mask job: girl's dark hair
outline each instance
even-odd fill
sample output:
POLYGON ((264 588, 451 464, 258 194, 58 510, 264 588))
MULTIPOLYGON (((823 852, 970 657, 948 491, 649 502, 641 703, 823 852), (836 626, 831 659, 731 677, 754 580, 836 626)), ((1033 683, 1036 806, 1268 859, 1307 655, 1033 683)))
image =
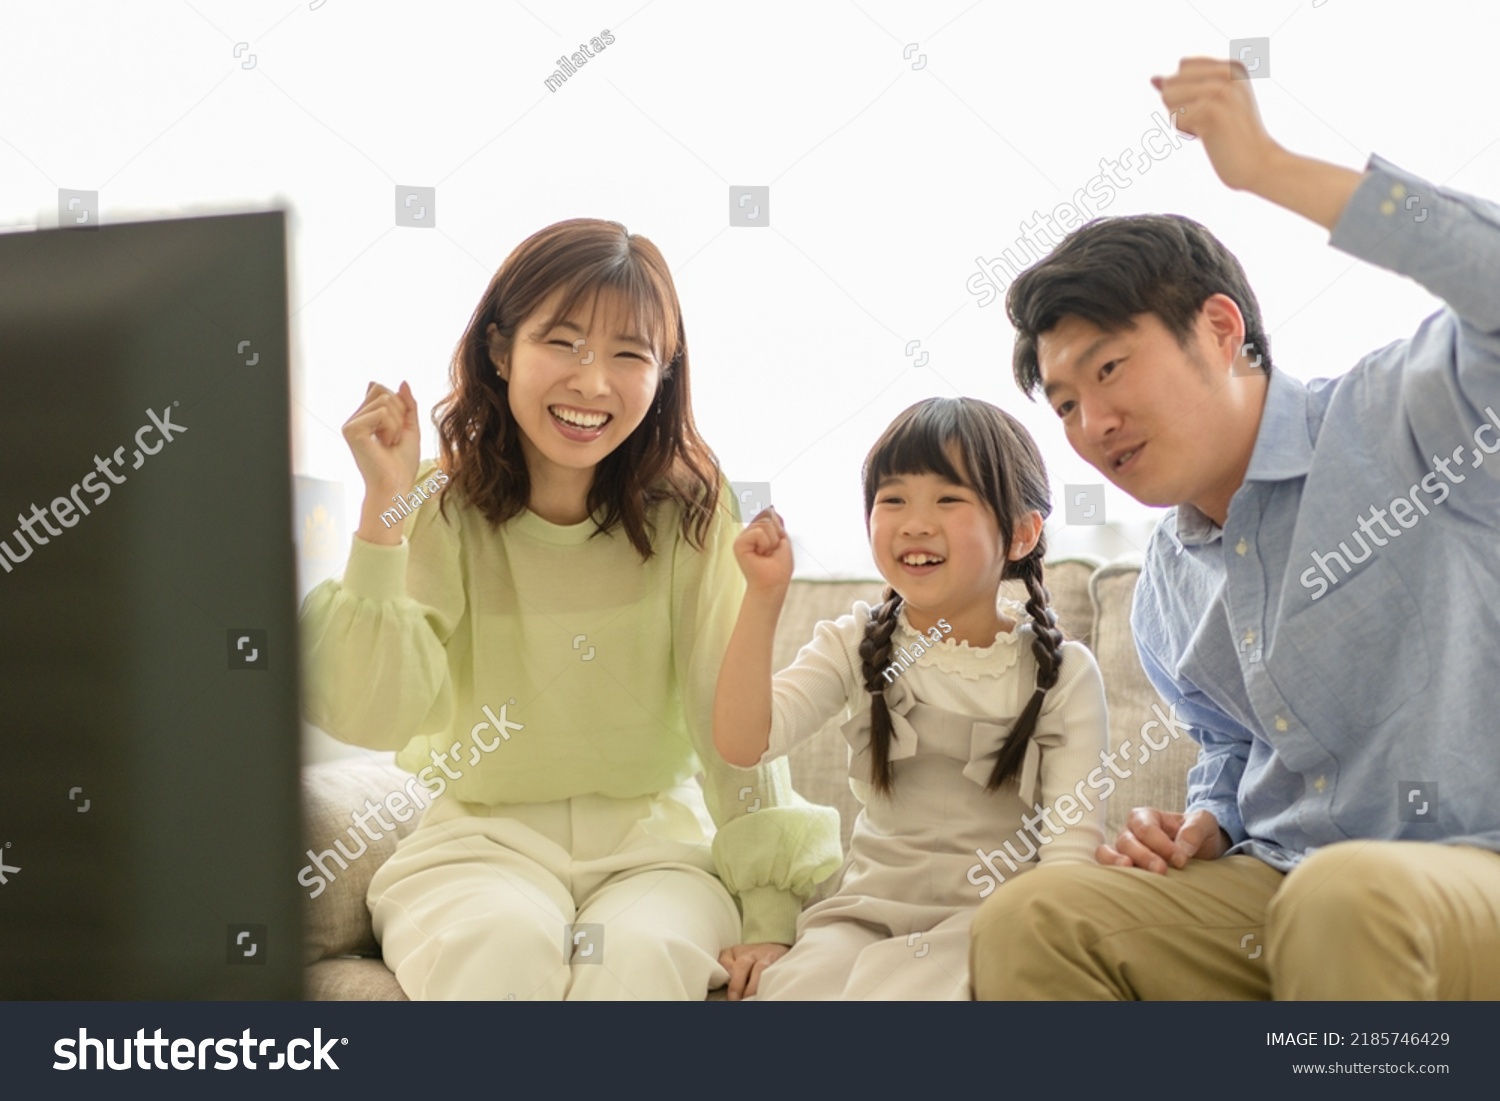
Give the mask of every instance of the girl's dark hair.
MULTIPOLYGON (((997 517, 1003 555, 1013 545, 1016 519, 1032 509, 1047 517, 1052 507, 1044 463, 1032 437, 1016 419, 995 406, 970 398, 931 398, 913 405, 897 417, 871 449, 864 466, 864 498, 867 529, 880 484, 888 477, 930 473, 973 489, 997 517), (944 448, 955 443, 966 469, 955 470, 944 448)), ((1035 629, 1032 650, 1038 666, 1036 687, 1000 751, 987 786, 992 791, 1019 774, 1047 692, 1057 684, 1061 668, 1063 638, 1042 579, 1046 545, 1043 535, 1024 559, 1006 561, 1001 579, 1022 579, 1028 592, 1026 607, 1035 629)), ((871 785, 885 795, 891 791, 890 745, 894 734, 883 690, 885 686, 881 670, 890 664, 893 634, 903 597, 888 585, 881 603, 872 613, 859 648, 865 689, 871 694, 871 785)))
POLYGON ((1068 316, 1077 316, 1110 333, 1130 328, 1138 314, 1155 314, 1185 352, 1197 354, 1192 344, 1195 323, 1206 299, 1222 292, 1237 303, 1245 323, 1245 355, 1259 358, 1259 366, 1269 375, 1272 368, 1270 350, 1258 303, 1239 262, 1225 246, 1198 222, 1178 215, 1141 215, 1095 219, 1070 234, 1053 252, 1021 274, 1009 287, 1005 305, 1016 336, 1013 352, 1013 369, 1017 385, 1030 396, 1041 384, 1037 339, 1068 316))
POLYGON ((555 292, 562 291, 553 315, 539 319, 545 328, 570 317, 581 304, 599 305, 602 292, 617 293, 634 313, 636 323, 663 368, 657 400, 635 431, 598 465, 586 502, 600 535, 620 526, 644 561, 652 557, 654 532, 649 512, 656 501, 675 500, 682 506, 682 533, 696 547, 703 547, 720 495, 722 476, 717 459, 697 432, 691 411, 689 358, 680 307, 670 272, 658 249, 645 237, 629 234, 620 223, 595 219, 573 219, 554 224, 527 238, 500 264, 453 354, 450 369, 451 390, 433 413, 440 439, 441 463, 463 495, 495 527, 520 514, 530 499, 530 481, 518 427, 508 403, 508 383, 497 374, 494 358, 508 358, 519 327, 555 292), (486 332, 492 322, 499 334, 492 343, 486 332))

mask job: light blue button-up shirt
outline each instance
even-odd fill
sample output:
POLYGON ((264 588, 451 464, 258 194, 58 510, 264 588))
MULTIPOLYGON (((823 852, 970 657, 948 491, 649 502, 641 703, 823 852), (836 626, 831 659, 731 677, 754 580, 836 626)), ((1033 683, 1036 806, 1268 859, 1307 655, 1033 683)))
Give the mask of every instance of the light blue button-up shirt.
POLYGON ((1500 381, 1500 205, 1429 184, 1374 156, 1329 239, 1340 250, 1416 280, 1446 303, 1409 338, 1372 352, 1342 377, 1301 382, 1274 370, 1245 481, 1231 499, 1223 530, 1190 504, 1177 506, 1154 531, 1135 596, 1131 623, 1146 673, 1201 747, 1189 779, 1188 810, 1209 809, 1241 851, 1287 871, 1316 847, 1350 839, 1403 839, 1474 845, 1500 852, 1500 381))

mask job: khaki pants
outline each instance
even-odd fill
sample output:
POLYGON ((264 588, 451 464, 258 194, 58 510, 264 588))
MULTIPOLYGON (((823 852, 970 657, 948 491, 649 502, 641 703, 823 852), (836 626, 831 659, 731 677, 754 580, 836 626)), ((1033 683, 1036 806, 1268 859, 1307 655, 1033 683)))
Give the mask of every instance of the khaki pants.
POLYGON ((1500 854, 1482 849, 1425 843, 1350 841, 1319 849, 1286 876, 1249 855, 1193 862, 1164 876, 1138 869, 1097 866, 1042 866, 1002 887, 982 905, 974 921, 970 963, 976 997, 989 1000, 1106 999, 1179 1000, 1261 999, 1296 1000, 1500 1000, 1500 854))

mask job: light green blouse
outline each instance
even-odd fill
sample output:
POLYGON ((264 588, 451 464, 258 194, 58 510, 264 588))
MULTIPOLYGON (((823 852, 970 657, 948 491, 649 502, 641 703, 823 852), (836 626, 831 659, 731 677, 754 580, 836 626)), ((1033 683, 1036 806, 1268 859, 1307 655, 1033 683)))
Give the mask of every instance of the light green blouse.
MULTIPOLYGON (((714 687, 745 587, 731 550, 741 527, 728 485, 703 552, 682 538, 678 505, 662 504, 653 511, 656 554, 644 564, 621 530, 595 536, 593 520, 562 527, 527 511, 495 529, 450 488, 418 505, 401 546, 381 546, 355 538, 343 580, 325 582, 309 594, 302 610, 306 718, 343 742, 397 752, 402 767, 435 777, 436 754, 444 754, 442 778, 453 798, 490 805, 547 802, 585 794, 632 797, 662 792, 703 770, 706 803, 718 829, 712 849, 721 877, 744 909, 744 942, 791 942, 800 905, 841 862, 837 811, 805 803, 792 789, 785 761, 746 770, 724 764, 712 747, 711 722, 714 687)), ((419 483, 433 474, 430 463, 418 474, 419 483)))

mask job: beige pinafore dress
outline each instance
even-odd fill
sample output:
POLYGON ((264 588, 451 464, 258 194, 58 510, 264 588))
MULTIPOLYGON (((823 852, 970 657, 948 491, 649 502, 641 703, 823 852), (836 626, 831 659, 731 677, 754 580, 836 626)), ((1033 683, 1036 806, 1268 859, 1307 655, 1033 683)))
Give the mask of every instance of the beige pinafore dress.
POLYGON ((970 880, 971 868, 983 870, 977 850, 988 854, 1008 843, 1019 873, 1037 864, 1036 839, 1022 828, 1022 814, 1034 814, 1042 749, 1061 743, 1060 735, 1038 732, 1029 745, 1019 781, 988 792, 985 787, 1014 719, 965 715, 918 701, 900 679, 884 690, 895 734, 890 749, 894 785, 889 796, 875 794, 869 783, 870 714, 868 706, 842 726, 850 747, 850 784, 864 806, 853 828, 848 856, 835 894, 805 910, 798 921, 796 947, 762 975, 761 999, 968 999, 968 930, 986 880, 970 880))

